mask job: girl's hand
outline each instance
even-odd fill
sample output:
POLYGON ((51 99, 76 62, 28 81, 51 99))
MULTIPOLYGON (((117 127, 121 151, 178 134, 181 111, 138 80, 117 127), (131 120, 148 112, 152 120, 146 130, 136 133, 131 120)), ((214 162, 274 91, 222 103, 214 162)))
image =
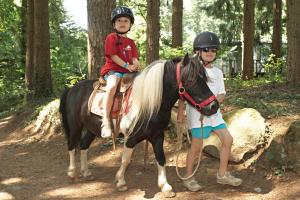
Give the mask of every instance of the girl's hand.
POLYGON ((129 65, 127 69, 131 72, 137 71, 138 69, 139 68, 134 65, 129 65))
POLYGON ((178 102, 178 106, 177 121, 179 123, 183 123, 185 122, 184 107, 184 101, 180 99, 178 102))
POLYGON ((220 94, 216 96, 216 98, 220 104, 224 102, 225 96, 224 94, 220 94))
POLYGON ((133 64, 136 68, 136 70, 139 70, 140 69, 140 65, 139 61, 135 58, 133 58, 132 62, 133 60, 133 64))

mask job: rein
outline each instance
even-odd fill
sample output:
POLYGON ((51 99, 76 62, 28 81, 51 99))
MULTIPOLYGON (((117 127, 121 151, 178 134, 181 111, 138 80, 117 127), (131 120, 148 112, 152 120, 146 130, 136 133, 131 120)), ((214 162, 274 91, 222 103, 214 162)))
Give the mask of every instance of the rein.
POLYGON ((181 64, 179 62, 176 67, 176 76, 179 90, 179 94, 181 98, 186 100, 192 105, 199 111, 201 111, 203 107, 204 107, 209 104, 216 99, 216 96, 214 95, 205 100, 200 103, 196 103, 196 102, 190 95, 186 90, 183 85, 180 76, 180 68, 181 64))
MULTIPOLYGON (((189 179, 193 177, 195 175, 199 168, 201 160, 202 149, 201 148, 200 152, 198 156, 198 159, 196 167, 192 173, 192 174, 186 177, 184 177, 179 173, 178 164, 178 160, 180 153, 180 151, 182 147, 182 133, 181 128, 178 128, 183 126, 179 124, 177 126, 177 148, 176 159, 175 163, 176 173, 179 178, 184 181, 189 179)), ((201 123, 201 132, 203 140, 203 144, 204 143, 204 139, 203 120, 204 116, 202 115, 200 115, 200 119, 199 120, 201 123)), ((189 144, 191 144, 191 140, 188 132, 187 135, 187 136, 189 144)))

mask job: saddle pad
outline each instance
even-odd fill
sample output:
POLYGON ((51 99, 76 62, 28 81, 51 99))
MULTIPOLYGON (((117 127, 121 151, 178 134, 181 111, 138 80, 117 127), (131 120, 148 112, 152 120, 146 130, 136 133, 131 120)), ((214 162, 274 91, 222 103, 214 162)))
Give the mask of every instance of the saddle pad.
POLYGON ((103 116, 103 111, 102 107, 103 99, 105 93, 103 92, 96 92, 96 95, 95 95, 91 105, 91 113, 101 116, 103 116))
MULTIPOLYGON (((95 114, 96 115, 103 116, 103 98, 105 94, 105 92, 101 91, 97 91, 92 102, 91 107, 91 113, 95 114)), ((112 106, 111 115, 112 118, 116 118, 121 108, 122 94, 123 93, 117 93, 114 98, 114 101, 112 106)))

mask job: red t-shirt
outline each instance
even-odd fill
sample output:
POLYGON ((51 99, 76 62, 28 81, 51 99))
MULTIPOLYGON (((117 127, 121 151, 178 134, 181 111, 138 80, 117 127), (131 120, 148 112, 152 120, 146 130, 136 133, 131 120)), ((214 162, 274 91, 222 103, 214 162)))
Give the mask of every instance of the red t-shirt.
POLYGON ((106 75, 109 71, 114 71, 124 73, 129 73, 129 70, 117 64, 111 59, 111 55, 115 55, 119 56, 122 60, 130 64, 133 64, 132 59, 133 58, 138 58, 138 51, 136 46, 133 40, 129 38, 118 35, 115 33, 111 33, 106 37, 105 42, 105 58, 106 62, 105 63, 101 68, 100 75, 102 76, 106 75))

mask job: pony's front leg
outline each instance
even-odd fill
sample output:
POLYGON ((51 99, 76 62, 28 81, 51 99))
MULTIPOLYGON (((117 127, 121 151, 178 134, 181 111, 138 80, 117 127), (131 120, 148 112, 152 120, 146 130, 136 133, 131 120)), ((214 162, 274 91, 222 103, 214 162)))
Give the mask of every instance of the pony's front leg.
POLYGON ((164 138, 163 132, 162 132, 158 135, 154 136, 149 139, 153 147, 153 148, 157 162, 158 170, 158 185, 163 193, 165 197, 174 197, 176 194, 173 192, 172 187, 167 181, 165 163, 166 163, 165 156, 163 148, 163 144, 164 138))
POLYGON ((117 173, 116 174, 115 178, 116 182, 116 186, 119 192, 120 191, 127 191, 128 189, 124 176, 128 165, 129 165, 133 151, 133 148, 129 148, 124 145, 124 150, 122 156, 122 160, 121 165, 117 173))
POLYGON ((158 172, 158 185, 161 189, 162 192, 167 192, 172 191, 172 186, 170 185, 169 184, 166 177, 166 171, 165 166, 166 165, 162 166, 158 163, 157 162, 158 172))
POLYGON ((75 149, 71 150, 69 150, 69 154, 70 160, 68 171, 67 173, 68 175, 71 179, 75 179, 76 175, 76 170, 75 155, 75 149))

